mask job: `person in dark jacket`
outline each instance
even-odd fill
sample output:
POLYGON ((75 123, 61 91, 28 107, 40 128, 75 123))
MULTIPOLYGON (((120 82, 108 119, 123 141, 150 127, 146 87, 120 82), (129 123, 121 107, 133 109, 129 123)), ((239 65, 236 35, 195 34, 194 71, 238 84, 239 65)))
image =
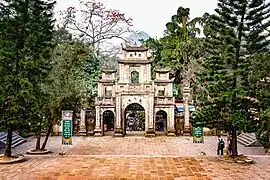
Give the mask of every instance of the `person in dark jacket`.
POLYGON ((220 155, 223 156, 223 151, 225 143, 223 139, 222 140, 221 135, 218 135, 217 146, 217 155, 220 156, 220 155))

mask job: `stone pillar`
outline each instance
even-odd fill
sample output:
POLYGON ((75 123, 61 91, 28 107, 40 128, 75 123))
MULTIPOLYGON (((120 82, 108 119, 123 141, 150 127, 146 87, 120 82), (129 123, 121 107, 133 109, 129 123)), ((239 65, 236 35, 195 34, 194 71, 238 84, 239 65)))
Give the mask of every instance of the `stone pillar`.
POLYGON ((101 121, 100 122, 101 118, 100 120, 101 113, 100 112, 100 107, 98 106, 96 106, 96 124, 94 132, 94 136, 98 136, 96 137, 102 136, 101 121))
POLYGON ((54 124, 53 127, 52 131, 52 135, 57 136, 59 135, 59 127, 61 127, 57 124, 54 124))
POLYGON ((146 66, 146 81, 149 82, 151 81, 151 66, 152 65, 148 64, 146 66))
POLYGON ((62 135, 62 120, 61 120, 58 126, 58 135, 62 135))
POLYGON ((122 137, 123 135, 123 129, 121 121, 122 117, 121 108, 122 110, 121 105, 121 96, 117 94, 116 97, 116 115, 115 113, 116 119, 116 124, 115 129, 114 136, 118 137, 122 137))
POLYGON ((86 135, 86 128, 85 124, 86 120, 85 119, 86 113, 86 109, 81 109, 80 118, 81 118, 80 121, 80 125, 79 123, 80 128, 79 131, 79 135, 86 135))
POLYGON ((175 126, 174 123, 175 125, 174 116, 175 112, 174 114, 175 109, 174 111, 174 106, 171 106, 169 110, 169 119, 168 117, 169 121, 169 125, 167 133, 167 136, 175 136, 175 126))
POLYGON ((145 112, 145 114, 148 118, 148 122, 147 126, 148 124, 146 131, 146 135, 147 137, 151 137, 155 136, 154 121, 154 94, 150 94, 152 95, 149 95, 148 111, 145 112))
POLYGON ((190 118, 189 105, 188 101, 189 103, 190 89, 188 87, 184 87, 183 91, 184 103, 184 135, 186 134, 190 135, 191 133, 191 129, 189 120, 190 118))

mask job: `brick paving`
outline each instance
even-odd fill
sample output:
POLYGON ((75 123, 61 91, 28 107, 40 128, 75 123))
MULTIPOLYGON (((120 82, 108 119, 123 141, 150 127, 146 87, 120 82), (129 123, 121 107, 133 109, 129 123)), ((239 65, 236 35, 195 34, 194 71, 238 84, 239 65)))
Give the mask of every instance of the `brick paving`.
MULTIPOLYGON (((72 155, 135 155, 158 156, 200 156, 202 151, 208 156, 216 156, 216 137, 210 136, 205 136, 205 144, 192 144, 192 137, 172 137, 160 136, 153 138, 146 138, 142 136, 132 136, 121 138, 114 138, 110 136, 96 137, 85 137, 83 136, 79 137, 75 136, 73 139, 73 146, 65 146, 65 151, 72 155)), ((264 151, 262 147, 246 147, 238 143, 238 149, 240 154, 251 155, 264 155, 264 151)), ((61 136, 51 136, 47 144, 47 148, 56 154, 62 151, 61 146, 61 136)), ((27 142, 13 149, 13 152, 23 154, 27 152, 27 150, 35 148, 35 138, 31 137, 27 142)))
MULTIPOLYGON (((229 179, 240 180, 261 179, 270 180, 270 156, 262 156, 261 148, 247 148, 239 145, 239 153, 250 154, 257 163, 251 165, 233 164, 221 161, 215 156, 215 137, 206 137, 205 144, 193 144, 190 137, 175 137, 171 138, 162 136, 154 138, 135 137, 115 138, 107 136, 101 138, 91 137, 74 137, 74 146, 65 146, 68 155, 61 156, 57 154, 62 151, 61 146, 61 137, 50 137, 47 148, 55 152, 45 156, 36 156, 26 155, 27 161, 21 163, 8 165, 0 165, 0 180, 6 180, 57 179, 132 179, 158 179, 163 180, 176 179, 196 179, 231 180, 229 179), (206 157, 201 155, 202 151, 206 153, 206 157)), ((28 142, 14 149, 15 153, 24 153, 29 149, 33 148, 35 141, 30 138, 28 142)))
POLYGON ((220 161, 216 158, 180 157, 150 157, 146 158, 132 157, 99 157, 77 156, 66 156, 64 157, 56 156, 50 157, 32 157, 25 162, 19 164, 5 165, 0 165, 0 179, 5 180, 9 180, 51 179, 165 179, 205 179, 228 180, 232 179, 236 180, 263 179, 270 179, 270 157, 259 158, 255 158, 256 161, 261 163, 252 165, 231 164, 220 161))

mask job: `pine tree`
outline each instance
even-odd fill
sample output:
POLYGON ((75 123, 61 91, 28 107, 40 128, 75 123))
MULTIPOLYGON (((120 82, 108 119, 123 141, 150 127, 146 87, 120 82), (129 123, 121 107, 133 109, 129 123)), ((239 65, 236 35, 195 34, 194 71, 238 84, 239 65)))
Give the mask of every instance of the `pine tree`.
POLYGON ((223 128, 232 132, 232 154, 237 156, 237 130, 249 131, 253 124, 250 109, 254 104, 246 97, 251 94, 248 90, 247 75, 249 70, 251 53, 264 50, 268 43, 266 36, 261 34, 262 30, 260 27, 266 27, 269 22, 269 5, 265 4, 265 1, 247 0, 219 0, 218 7, 215 15, 211 15, 207 23, 208 32, 205 43, 206 55, 204 62, 204 70, 200 72, 199 83, 202 87, 201 93, 198 96, 198 102, 200 106, 199 111, 195 117, 199 120, 204 121, 206 125, 210 124, 214 127, 223 128), (255 11, 260 15, 258 20, 258 15, 253 15, 255 11))
POLYGON ((44 116, 44 112, 47 104, 49 100, 47 94, 43 91, 43 87, 47 82, 47 78, 52 67, 51 60, 52 52, 54 47, 53 38, 54 33, 53 29, 54 27, 53 8, 55 4, 55 1, 34 0, 29 4, 30 18, 29 22, 30 28, 29 30, 31 34, 28 38, 26 42, 29 42, 28 47, 30 51, 33 64, 28 71, 34 74, 30 80, 32 84, 36 84, 35 85, 33 93, 34 99, 31 113, 32 117, 30 117, 33 130, 38 133, 37 134, 36 150, 40 149, 41 130, 48 125, 47 120, 44 116))
POLYGON ((11 156, 12 131, 19 129, 24 124, 29 122, 27 120, 36 118, 40 111, 45 96, 42 93, 41 86, 50 69, 48 61, 50 56, 51 47, 50 40, 52 37, 53 22, 52 17, 52 13, 54 2, 47 2, 39 0, 29 1, 31 0, 6 0, 1 7, 0 37, 0 54, 0 74, 1 96, 2 100, 1 109, 3 109, 3 115, 0 120, 5 122, 5 127, 8 131, 7 143, 4 156, 11 156))
POLYGON ((266 150, 270 149, 270 70, 269 72, 270 66, 270 53, 269 51, 264 53, 256 53, 252 58, 250 70, 248 77, 250 88, 254 94, 258 103, 257 111, 259 114, 260 124, 259 128, 257 132, 257 137, 266 150))

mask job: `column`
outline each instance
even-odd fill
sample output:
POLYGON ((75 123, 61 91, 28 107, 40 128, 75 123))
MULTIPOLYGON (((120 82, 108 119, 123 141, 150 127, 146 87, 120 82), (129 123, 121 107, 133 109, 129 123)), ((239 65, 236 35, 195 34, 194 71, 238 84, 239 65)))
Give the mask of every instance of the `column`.
POLYGON ((117 95, 116 100, 116 128, 121 128, 121 110, 120 97, 121 96, 117 95))
POLYGON ((168 134, 166 135, 171 136, 175 136, 175 125, 174 127, 175 122, 174 117, 175 115, 174 110, 175 112, 174 107, 175 106, 171 106, 169 109, 169 123, 168 134))
POLYGON ((119 82, 122 83, 124 82, 124 78, 123 75, 124 77, 123 70, 123 65, 121 64, 119 64, 119 74, 120 78, 119 76, 119 82))
POLYGON ((122 125, 121 120, 122 117, 121 108, 122 110, 121 105, 121 96, 118 94, 116 94, 116 114, 115 112, 116 118, 116 126, 114 136, 118 137, 122 137, 123 135, 123 129, 121 123, 122 125))
POLYGON ((80 122, 80 126, 79 135, 86 135, 86 131, 85 120, 86 113, 85 115, 86 109, 81 109, 80 118, 81 116, 80 122))
POLYGON ((189 103, 188 103, 189 101, 190 91, 189 87, 184 87, 183 91, 184 103, 184 135, 190 135, 191 133, 191 129, 189 120, 190 116, 189 118, 190 115, 189 108, 189 103))
POLYGON ((145 108, 145 131, 147 134, 149 127, 149 107, 146 108, 145 106, 146 110, 145 108))
POLYGON ((100 113, 100 107, 98 106, 96 106, 96 124, 94 132, 94 136, 102 136, 102 132, 100 118, 101 114, 100 113))
POLYGON ((188 105, 189 97, 189 88, 187 87, 185 87, 183 91, 184 103, 184 118, 185 122, 184 124, 185 128, 189 128, 189 103, 188 105))
POLYGON ((154 125, 154 119, 153 115, 154 107, 154 96, 152 95, 150 95, 149 100, 149 128, 152 129, 153 129, 154 125))
POLYGON ((102 95, 102 88, 101 83, 98 83, 98 97, 101 97, 102 95))
POLYGON ((151 80, 151 66, 152 65, 148 64, 146 66, 146 78, 147 82, 150 82, 151 80))
POLYGON ((59 134, 59 125, 57 123, 53 125, 52 134, 53 135, 54 135, 58 136, 59 134))
POLYGON ((171 97, 173 96, 173 89, 172 84, 171 82, 168 86, 168 96, 171 97))
POLYGON ((145 112, 145 116, 148 117, 146 133, 146 136, 155 136, 154 123, 154 94, 150 94, 149 96, 148 103, 148 111, 145 112))

